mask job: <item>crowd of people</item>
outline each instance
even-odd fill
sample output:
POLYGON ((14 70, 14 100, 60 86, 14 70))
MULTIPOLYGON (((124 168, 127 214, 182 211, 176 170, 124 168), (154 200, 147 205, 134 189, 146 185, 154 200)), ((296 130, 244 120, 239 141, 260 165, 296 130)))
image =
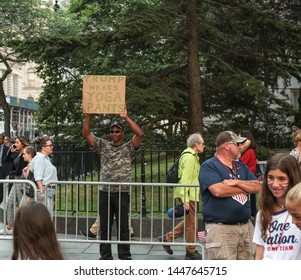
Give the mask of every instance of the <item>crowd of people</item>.
MULTIPOLYGON (((8 184, 6 206, 6 224, 3 229, 0 229, 0 234, 10 235, 14 235, 16 226, 16 217, 18 217, 18 211, 27 205, 30 204, 36 200, 47 207, 50 217, 52 217, 52 200, 56 192, 56 185, 49 183, 58 181, 57 172, 56 168, 51 161, 49 157, 53 148, 52 141, 47 137, 42 138, 35 143, 36 148, 30 144, 24 136, 17 136, 13 144, 4 144, 4 135, 0 134, 0 156, 2 165, 0 167, 2 179, 12 179, 16 182, 8 184), (17 182, 21 179, 26 179, 30 180, 35 184, 37 196, 36 197, 28 192, 23 182, 17 182)), ((4 185, 0 184, 0 190, 1 204, 5 198, 4 195, 4 185)))
MULTIPOLYGON (((181 153, 178 170, 180 186, 176 186, 173 193, 184 217, 169 231, 158 238, 166 252, 172 256, 173 252, 169 243, 184 235, 188 244, 185 249, 185 260, 199 260, 203 259, 218 260, 301 259, 301 173, 300 164, 301 130, 293 126, 293 139, 296 147, 288 154, 276 154, 267 160, 266 168, 262 182, 257 177, 257 163, 256 142, 251 132, 243 129, 238 135, 232 131, 223 131, 217 135, 215 143, 216 149, 214 156, 201 163, 200 156, 204 151, 205 141, 201 133, 194 133, 188 136, 186 149, 181 153), (205 229, 205 256, 200 255, 195 246, 199 229, 197 209, 200 201, 205 229), (182 186, 186 184, 191 185, 199 184, 199 188, 182 186)), ((56 193, 57 171, 50 158, 53 148, 52 140, 46 137, 40 139, 33 148, 24 137, 18 135, 13 144, 4 142, 5 136, 0 134, 0 178, 20 179, 32 176, 37 188, 36 196, 28 196, 21 183, 10 184, 7 205, 7 225, 1 230, 0 234, 12 234, 14 238, 12 259, 63 259, 56 237, 52 221, 53 198, 56 193), (39 236, 35 246, 26 246, 39 236), (47 252, 51 242, 52 253, 47 252), (16 202, 20 206, 15 214, 16 202)), ((101 157, 101 180, 107 184, 99 184, 99 203, 98 216, 93 226, 79 232, 88 238, 100 236, 100 240, 111 240, 113 223, 115 218, 118 240, 130 241, 132 233, 130 210, 130 200, 131 186, 117 183, 131 183, 131 167, 134 154, 140 149, 143 138, 143 130, 128 115, 126 109, 120 116, 123 120, 110 123, 109 139, 98 138, 91 131, 91 114, 84 113, 83 134, 89 144, 90 149, 94 151, 101 157), (126 123, 130 128, 134 136, 128 141, 124 141, 126 123)), ((132 260, 129 242, 117 244, 119 260, 132 260)), ((99 243, 100 260, 113 260, 111 243, 99 243)), ((0 204, 3 199, 3 185, 0 185, 0 204)))
MULTIPOLYGON (((223 131, 217 136, 215 144, 216 151, 213 157, 203 162, 198 170, 198 182, 200 186, 202 205, 202 213, 205 226, 205 256, 197 257, 189 259, 228 260, 275 260, 301 260, 301 179, 300 174, 301 130, 293 126, 293 140, 296 147, 289 153, 277 153, 267 160, 266 168, 262 180, 258 179, 256 143, 251 131, 243 130, 238 135, 231 131, 223 131), (258 195, 258 208, 256 198, 258 195)), ((160 236, 159 241, 168 242, 179 236, 180 231, 173 230, 164 236, 160 236)), ((195 231, 193 238, 187 239, 191 230, 185 214, 183 220, 174 228, 176 229, 186 222, 187 243, 196 238, 195 231)), ((182 203, 184 207, 190 202, 189 188, 187 188, 186 199, 182 203)), ((173 253, 169 245, 163 244, 164 250, 169 254, 173 253)), ((192 183, 196 175, 190 172, 191 180, 183 183, 192 183)), ((196 218, 193 230, 198 227, 196 218)), ((192 156, 187 154, 186 158, 192 160, 192 156)), ((199 143, 205 143, 202 137, 199 143)), ((183 156, 179 159, 184 163, 183 156)), ((193 169, 190 162, 190 171, 193 169)))

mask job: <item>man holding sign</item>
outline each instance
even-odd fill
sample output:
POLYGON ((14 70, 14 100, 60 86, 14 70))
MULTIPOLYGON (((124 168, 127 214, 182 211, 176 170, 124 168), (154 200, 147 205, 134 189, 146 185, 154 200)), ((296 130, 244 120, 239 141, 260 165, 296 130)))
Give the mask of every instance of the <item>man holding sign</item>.
MULTIPOLYGON (((83 134, 89 143, 90 149, 95 151, 100 155, 101 165, 101 181, 106 182, 131 182, 131 163, 134 157, 134 153, 140 148, 143 137, 143 132, 139 126, 129 117, 125 108, 123 113, 119 115, 129 126, 134 134, 135 134, 130 141, 124 143, 124 124, 121 122, 113 122, 110 126, 110 132, 111 142, 93 135, 90 131, 90 121, 91 115, 84 110, 85 118, 83 128, 83 134)), ((118 240, 129 241, 129 226, 128 219, 130 196, 130 186, 120 185, 116 184, 110 185, 103 185, 99 184, 99 211, 101 231, 100 240, 111 240, 111 232, 114 215, 117 223, 117 234, 118 240)), ((124 260, 131 260, 130 244, 118 244, 118 258, 124 260)), ((100 250, 101 260, 113 260, 111 248, 111 244, 100 244, 100 250)))

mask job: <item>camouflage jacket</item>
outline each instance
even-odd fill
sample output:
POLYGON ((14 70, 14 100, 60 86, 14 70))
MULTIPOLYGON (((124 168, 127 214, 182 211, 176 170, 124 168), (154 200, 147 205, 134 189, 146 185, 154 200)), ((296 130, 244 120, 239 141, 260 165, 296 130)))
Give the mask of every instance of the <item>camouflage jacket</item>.
MULTIPOLYGON (((112 146, 111 143, 101 138, 94 136, 95 145, 94 150, 96 152, 100 155, 101 169, 101 181, 106 182, 131 182, 131 163, 134 158, 135 150, 131 140, 117 147, 112 146)), ((114 184, 115 185, 99 185, 99 190, 109 192, 119 192, 119 187, 121 192, 130 192, 130 186, 122 186, 114 184)))

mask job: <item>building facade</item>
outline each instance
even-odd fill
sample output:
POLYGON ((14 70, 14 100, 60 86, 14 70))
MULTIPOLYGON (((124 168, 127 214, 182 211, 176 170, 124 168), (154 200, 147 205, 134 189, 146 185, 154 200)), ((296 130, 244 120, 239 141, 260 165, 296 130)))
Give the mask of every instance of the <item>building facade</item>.
MULTIPOLYGON (((3 82, 3 86, 6 100, 10 106, 10 113, 11 117, 10 121, 11 125, 11 136, 12 138, 18 135, 24 136, 30 141, 35 138, 36 125, 34 119, 34 113, 38 110, 38 106, 36 102, 42 90, 43 82, 36 74, 35 63, 14 63, 11 65, 12 71, 3 82)), ((44 0, 52 6, 54 10, 63 8, 65 4, 69 2, 68 0, 62 0, 58 1, 54 0, 44 0)), ((4 133, 4 119, 3 108, 0 107, 0 133, 4 133)), ((0 64, 0 78, 5 70, 5 65, 0 64)))
MULTIPOLYGON (((11 137, 15 137, 17 135, 25 136, 28 140, 34 139, 35 129, 35 122, 33 116, 38 107, 36 102, 42 90, 43 81, 37 76, 34 63, 15 63, 11 65, 12 71, 3 82, 4 91, 6 96, 6 100, 10 106, 11 124, 11 137)), ((4 120, 3 109, 0 107, 0 133, 4 133, 4 120)), ((5 70, 0 68, 1 73, 5 70)))

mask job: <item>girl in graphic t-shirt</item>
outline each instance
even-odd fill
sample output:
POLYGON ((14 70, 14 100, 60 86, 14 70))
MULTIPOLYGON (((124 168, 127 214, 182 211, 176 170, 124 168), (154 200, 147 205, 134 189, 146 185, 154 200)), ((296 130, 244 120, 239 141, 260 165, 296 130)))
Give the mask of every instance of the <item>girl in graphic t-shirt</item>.
POLYGON ((268 160, 266 170, 264 176, 262 188, 259 195, 259 203, 260 209, 257 215, 253 240, 256 245, 256 254, 255 259, 271 259, 288 260, 301 259, 301 248, 300 244, 301 240, 301 232, 292 222, 292 217, 286 208, 285 200, 287 192, 301 180, 301 173, 298 163, 295 158, 290 155, 284 154, 277 154, 268 160))

